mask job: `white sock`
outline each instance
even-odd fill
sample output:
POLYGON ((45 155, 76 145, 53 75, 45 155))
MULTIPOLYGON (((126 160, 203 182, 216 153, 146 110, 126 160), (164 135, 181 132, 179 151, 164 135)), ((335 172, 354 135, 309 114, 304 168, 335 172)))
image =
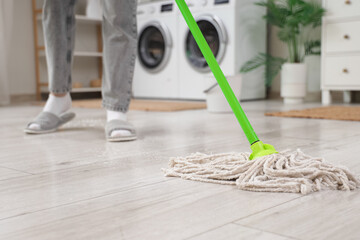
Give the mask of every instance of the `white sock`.
MULTIPOLYGON (((49 94, 49 97, 43 109, 44 112, 49 112, 54 114, 58 116, 63 113, 68 111, 71 107, 71 103, 72 103, 71 97, 69 93, 65 94, 67 95, 61 97, 57 97, 52 94, 49 94)), ((38 130, 40 129, 40 125, 38 124, 32 124, 28 127, 31 129, 38 130)))
POLYGON ((59 97, 50 94, 43 111, 50 112, 54 114, 59 116, 61 114, 68 111, 71 107, 72 102, 71 97, 69 93, 68 92, 65 96, 59 97))
MULTIPOLYGON (((125 113, 114 111, 107 110, 107 120, 108 122, 112 120, 120 120, 127 121, 127 117, 125 113)), ((116 130, 111 132, 111 137, 117 137, 130 136, 131 134, 131 132, 127 130, 116 130)))

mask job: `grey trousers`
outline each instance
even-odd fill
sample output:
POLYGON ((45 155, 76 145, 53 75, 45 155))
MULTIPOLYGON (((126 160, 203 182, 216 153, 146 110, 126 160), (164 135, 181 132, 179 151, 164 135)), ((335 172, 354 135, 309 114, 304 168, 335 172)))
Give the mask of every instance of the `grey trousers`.
MULTIPOLYGON (((103 21, 102 25, 103 45, 103 63, 104 67, 103 74, 103 83, 102 87, 103 105, 106 109, 115 111, 126 112, 130 103, 132 82, 135 62, 137 42, 137 28, 136 15, 137 1, 133 0, 104 0, 103 7, 103 21)), ((45 0, 43 8, 43 24, 49 80, 49 90, 54 93, 65 93, 71 91, 72 82, 71 73, 75 33, 75 15, 74 10, 77 0, 45 0)))

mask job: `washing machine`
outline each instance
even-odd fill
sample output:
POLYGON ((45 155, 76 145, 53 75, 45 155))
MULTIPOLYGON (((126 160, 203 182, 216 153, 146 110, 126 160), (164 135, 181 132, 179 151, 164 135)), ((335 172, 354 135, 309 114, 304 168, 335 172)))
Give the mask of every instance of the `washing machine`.
MULTIPOLYGON (((259 0, 186 0, 187 3, 216 58, 225 74, 229 76, 239 74, 241 66, 260 52, 266 52, 266 24, 262 17, 265 15, 265 8, 253 4, 259 0)), ((214 80, 208 77, 213 75, 180 13, 179 14, 179 41, 180 45, 179 58, 179 91, 180 98, 187 99, 205 99, 204 90, 214 84, 214 80)), ((245 100, 260 99, 265 98, 265 89, 264 68, 260 68, 242 76, 242 84, 241 99, 245 100)))
POLYGON ((172 1, 163 1, 141 4, 139 4, 137 12, 138 22, 138 42, 137 55, 133 83, 133 93, 134 97, 143 98, 179 98, 178 65, 178 57, 177 53, 178 37, 178 12, 176 4, 172 1))

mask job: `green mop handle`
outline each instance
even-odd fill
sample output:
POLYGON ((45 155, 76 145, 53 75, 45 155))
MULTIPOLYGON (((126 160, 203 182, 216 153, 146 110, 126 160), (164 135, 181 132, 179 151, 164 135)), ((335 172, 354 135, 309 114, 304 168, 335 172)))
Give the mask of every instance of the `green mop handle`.
POLYGON ((214 75, 219 85, 229 104, 244 132, 248 140, 251 145, 259 141, 259 140, 249 121, 240 105, 239 101, 236 97, 229 84, 216 59, 211 50, 200 29, 184 0, 175 0, 181 12, 201 51, 203 55, 214 75))

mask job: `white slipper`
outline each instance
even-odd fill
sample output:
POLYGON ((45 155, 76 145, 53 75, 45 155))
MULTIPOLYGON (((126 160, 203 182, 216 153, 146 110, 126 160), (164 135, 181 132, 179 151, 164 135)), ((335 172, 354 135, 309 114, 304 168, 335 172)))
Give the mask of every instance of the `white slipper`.
POLYGON ((41 112, 34 120, 30 122, 24 130, 25 133, 30 134, 42 134, 54 132, 58 130, 58 128, 70 121, 75 117, 75 113, 70 112, 68 113, 64 113, 59 116, 49 112, 41 112), (32 124, 38 124, 40 127, 40 129, 32 129, 28 127, 32 124))
POLYGON ((135 140, 137 139, 136 132, 134 126, 129 123, 129 122, 121 120, 112 120, 108 122, 107 121, 105 128, 105 132, 107 141, 112 142, 130 141, 135 140), (111 137, 111 133, 116 130, 125 130, 130 132, 132 134, 128 136, 119 136, 111 137))

